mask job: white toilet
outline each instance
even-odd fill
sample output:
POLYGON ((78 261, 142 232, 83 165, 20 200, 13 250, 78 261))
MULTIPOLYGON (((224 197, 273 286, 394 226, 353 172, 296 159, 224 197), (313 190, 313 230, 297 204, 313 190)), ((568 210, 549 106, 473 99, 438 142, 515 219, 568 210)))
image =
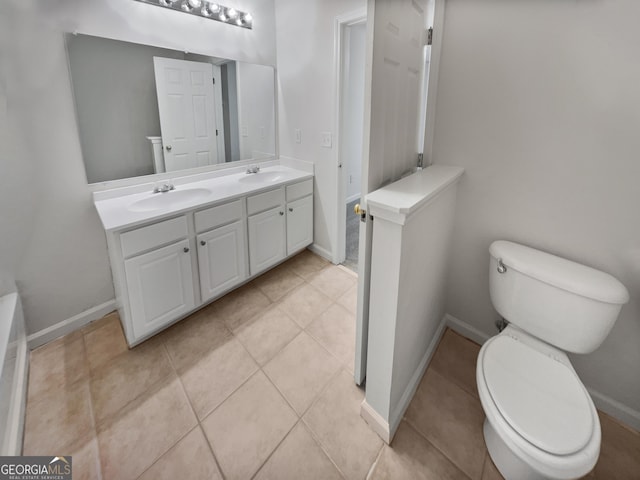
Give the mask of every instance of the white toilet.
POLYGON ((500 334, 489 339, 480 350, 476 371, 479 396, 485 413, 484 436, 489 453, 498 469, 507 480, 574 479, 586 475, 596 464, 599 454, 601 438, 600 423, 593 403, 564 351, 583 354, 593 352, 608 335, 629 295, 624 285, 610 275, 586 266, 512 242, 496 241, 490 247, 490 290, 493 306, 509 324, 500 334))

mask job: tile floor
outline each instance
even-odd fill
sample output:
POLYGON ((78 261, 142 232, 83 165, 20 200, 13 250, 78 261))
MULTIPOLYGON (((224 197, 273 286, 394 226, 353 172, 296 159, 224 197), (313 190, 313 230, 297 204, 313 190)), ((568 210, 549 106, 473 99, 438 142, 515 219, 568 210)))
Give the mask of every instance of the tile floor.
MULTIPOLYGON (((214 303, 132 350, 127 349, 116 313, 32 352, 24 447, 24 454, 73 454, 74 479, 342 479, 501 479, 488 457, 482 437, 483 416, 475 387, 475 358, 480 347, 450 331, 446 333, 391 446, 385 446, 358 415, 364 393, 352 381, 356 277, 346 269, 334 266, 307 251, 214 303)), ((602 414, 603 440, 601 460, 588 478, 609 479, 640 479, 640 436, 602 414)))

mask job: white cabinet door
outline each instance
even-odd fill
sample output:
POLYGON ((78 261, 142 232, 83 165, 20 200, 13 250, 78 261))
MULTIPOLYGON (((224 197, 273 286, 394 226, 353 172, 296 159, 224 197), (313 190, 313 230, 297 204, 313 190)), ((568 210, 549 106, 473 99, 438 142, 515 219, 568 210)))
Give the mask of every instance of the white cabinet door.
POLYGON ((140 338, 159 329, 195 307, 191 261, 191 256, 188 239, 183 241, 125 260, 125 272, 129 296, 134 336, 140 338))
POLYGON ((286 231, 284 206, 279 206, 248 218, 250 271, 253 276, 284 259, 286 255, 286 231))
POLYGON ((208 300, 231 288, 242 281, 247 277, 246 266, 246 244, 244 223, 240 220, 231 224, 217 228, 209 232, 197 236, 198 249, 198 258, 202 298, 203 302, 208 300))
POLYGON ((287 255, 290 255, 307 246, 313 242, 313 203, 312 196, 308 196, 292 202, 287 203, 287 255))

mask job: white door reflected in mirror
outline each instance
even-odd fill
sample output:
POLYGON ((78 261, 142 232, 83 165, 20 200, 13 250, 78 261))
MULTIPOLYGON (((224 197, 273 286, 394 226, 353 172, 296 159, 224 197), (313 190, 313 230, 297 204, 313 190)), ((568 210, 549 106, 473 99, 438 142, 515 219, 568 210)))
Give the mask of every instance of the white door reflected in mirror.
POLYGON ((216 124, 216 109, 219 109, 222 117, 222 105, 215 101, 214 88, 214 68, 219 72, 220 68, 209 63, 154 57, 154 67, 162 140, 164 147, 164 171, 168 172, 216 164, 225 158, 218 155, 218 142, 223 142, 223 138, 219 138, 219 130, 216 124))

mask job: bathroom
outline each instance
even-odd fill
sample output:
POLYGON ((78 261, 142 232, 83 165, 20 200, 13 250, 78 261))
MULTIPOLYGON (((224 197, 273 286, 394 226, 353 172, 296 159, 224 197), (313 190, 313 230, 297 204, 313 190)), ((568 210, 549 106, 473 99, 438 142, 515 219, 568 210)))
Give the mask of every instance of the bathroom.
MULTIPOLYGON (((610 273, 625 285, 631 295, 609 336, 593 354, 571 356, 573 365, 600 410, 637 431, 640 427, 640 328, 637 293, 640 287, 640 226, 637 221, 640 136, 636 135, 640 121, 640 65, 637 61, 639 5, 631 0, 604 2, 552 2, 445 0, 440 3, 443 24, 433 37, 441 45, 430 162, 465 168, 459 182, 449 261, 445 309, 458 333, 479 344, 497 333, 494 323, 499 319, 489 296, 489 245, 495 240, 506 239, 548 251, 610 273)), ((4 2, 0 7, 0 130, 2 243, 0 247, 0 293, 20 292, 30 345, 46 343, 115 309, 115 293, 105 234, 86 177, 67 62, 63 33, 81 33, 196 52, 276 67, 278 155, 314 163, 314 251, 332 260, 336 249, 337 210, 335 149, 320 146, 320 132, 336 132, 334 29, 336 17, 365 9, 366 1, 227 1, 229 5, 252 12, 254 30, 224 28, 212 21, 193 22, 190 16, 127 0, 57 1, 4 2), (295 130, 301 130, 301 142, 296 143, 295 130)), ((630 442, 618 442, 617 470, 604 478, 636 478, 638 451, 630 442)), ((466 342, 455 342, 464 358, 466 342)), ((386 451, 379 442, 375 453, 386 451)), ((464 473, 473 478, 479 469, 464 473)))

